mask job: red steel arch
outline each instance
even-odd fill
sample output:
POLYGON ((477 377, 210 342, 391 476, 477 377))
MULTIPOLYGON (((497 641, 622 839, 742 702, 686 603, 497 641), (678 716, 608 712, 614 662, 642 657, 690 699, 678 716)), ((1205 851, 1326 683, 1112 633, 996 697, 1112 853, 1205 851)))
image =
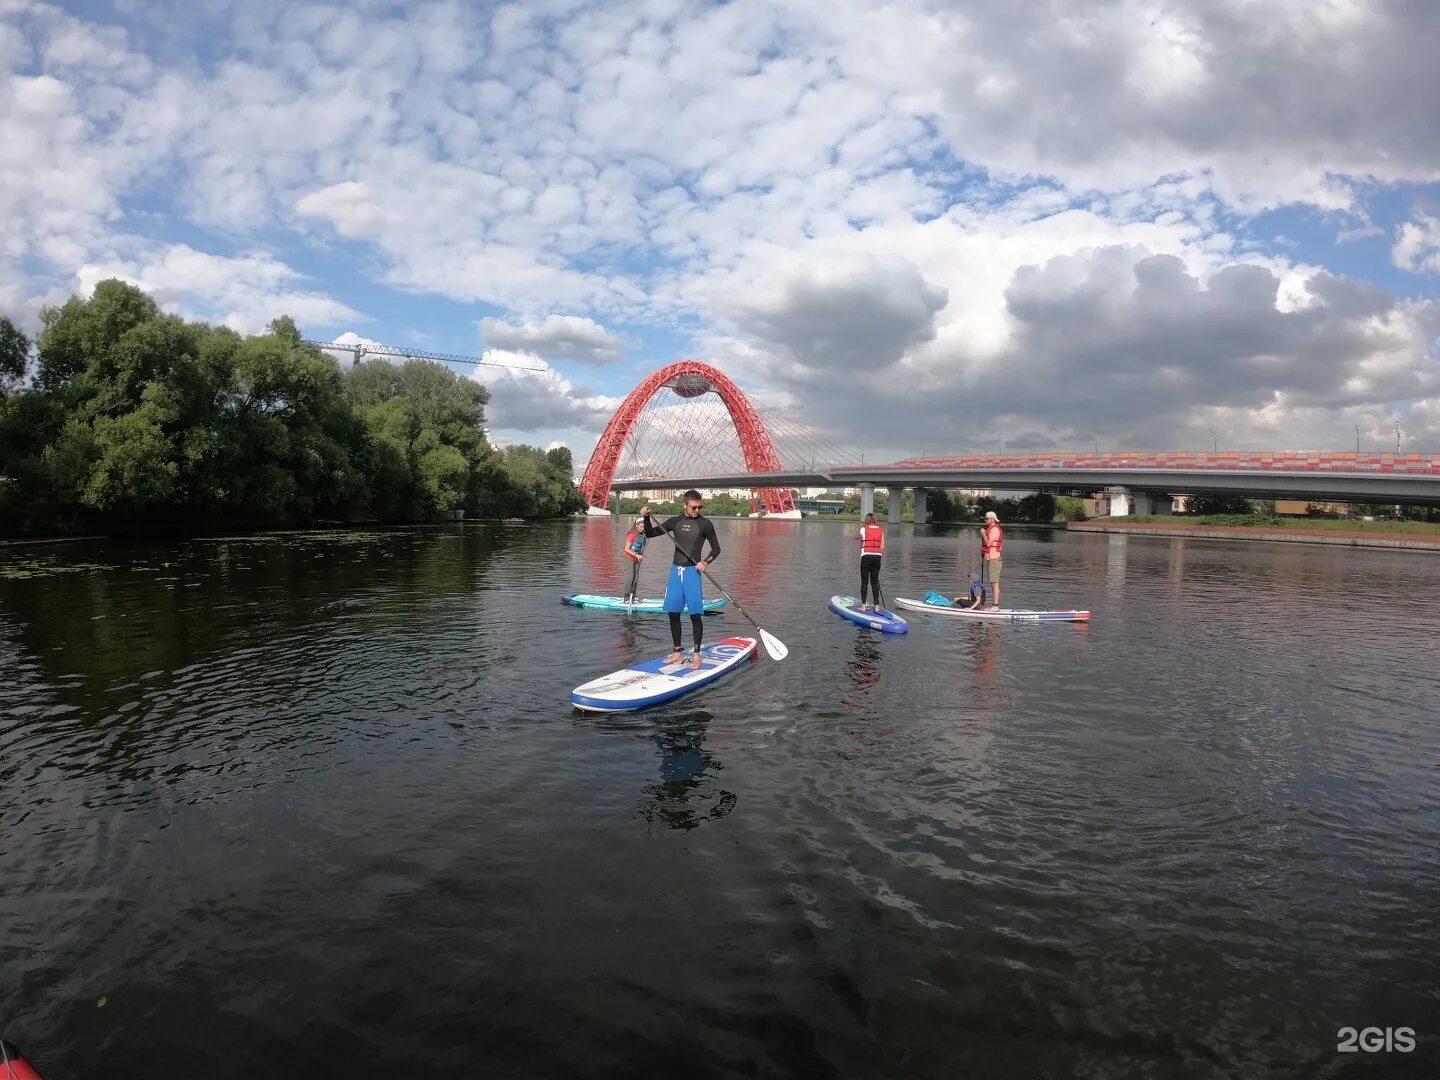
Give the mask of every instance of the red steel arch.
MULTIPOLYGON (((624 447, 642 410, 659 390, 680 375, 699 375, 706 379, 722 399, 734 424, 747 470, 751 472, 782 472, 784 467, 774 443, 758 412, 741 389, 718 369, 696 360, 682 360, 655 371, 632 390, 609 421, 593 451, 579 487, 581 493, 591 507, 605 508, 609 500, 610 489, 624 447)), ((769 514, 795 511, 794 497, 788 489, 756 488, 757 501, 769 514)))

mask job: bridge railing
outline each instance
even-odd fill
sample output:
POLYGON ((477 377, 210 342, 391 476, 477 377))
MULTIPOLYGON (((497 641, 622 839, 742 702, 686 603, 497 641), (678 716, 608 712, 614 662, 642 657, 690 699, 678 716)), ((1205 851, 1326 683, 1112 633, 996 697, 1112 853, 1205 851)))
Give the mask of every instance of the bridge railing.
POLYGON ((1172 451, 1166 452, 1054 453, 986 455, 956 455, 916 457, 882 465, 848 467, 847 471, 884 471, 902 468, 949 470, 960 469, 1143 469, 1386 473, 1440 475, 1440 455, 1373 453, 1282 451, 1273 452, 1255 451, 1201 452, 1172 451))

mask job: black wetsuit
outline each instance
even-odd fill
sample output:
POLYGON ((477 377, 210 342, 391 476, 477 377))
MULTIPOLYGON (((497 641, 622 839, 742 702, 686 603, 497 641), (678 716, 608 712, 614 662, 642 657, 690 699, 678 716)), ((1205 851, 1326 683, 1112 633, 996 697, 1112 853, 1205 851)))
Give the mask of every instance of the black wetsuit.
POLYGON ((710 546, 710 555, 704 561, 713 563, 721 551, 712 521, 701 514, 692 519, 682 514, 668 518, 657 526, 648 516, 643 520, 646 537, 657 537, 669 531, 676 539, 672 563, 678 566, 695 566, 701 559, 703 545, 707 540, 710 546))
MULTIPOLYGON (((643 519, 646 537, 657 537, 669 532, 675 540, 671 576, 676 575, 675 567, 693 568, 701 561, 704 547, 708 542, 709 554, 702 559, 711 564, 721 552, 712 521, 702 515, 691 518, 685 515, 676 515, 656 526, 648 515, 643 519)), ((680 612, 668 610, 672 588, 667 585, 667 610, 675 650, 680 651, 682 647, 680 612)), ((702 606, 687 605, 690 611, 694 646, 698 652, 703 640, 702 606)), ((691 600, 699 598, 698 586, 691 600)))

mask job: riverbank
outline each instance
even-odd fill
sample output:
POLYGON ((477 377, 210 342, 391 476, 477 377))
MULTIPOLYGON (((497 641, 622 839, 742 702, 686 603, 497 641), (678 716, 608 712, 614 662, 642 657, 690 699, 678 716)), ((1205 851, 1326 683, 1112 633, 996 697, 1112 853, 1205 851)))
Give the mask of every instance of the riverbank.
POLYGON ((1370 547, 1440 552, 1440 524, 1419 522, 1390 522, 1370 524, 1349 521, 1301 520, 1282 526, 1209 526, 1152 518, 1106 519, 1068 523, 1068 531, 1207 539, 1323 544, 1357 547, 1370 547))

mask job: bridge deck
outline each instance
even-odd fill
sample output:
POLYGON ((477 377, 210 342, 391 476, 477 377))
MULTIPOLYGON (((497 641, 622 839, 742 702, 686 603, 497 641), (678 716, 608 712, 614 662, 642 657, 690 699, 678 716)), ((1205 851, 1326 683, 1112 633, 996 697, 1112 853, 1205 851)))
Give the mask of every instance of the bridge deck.
POLYGON ((1284 497, 1353 502, 1440 504, 1440 455, 1301 452, 1233 452, 1213 453, 1176 451, 1091 454, 1040 453, 1034 454, 926 456, 882 465, 836 465, 764 473, 615 480, 610 487, 617 491, 676 489, 692 486, 778 488, 817 486, 845 487, 868 483, 884 487, 1035 489, 1090 491, 1111 487, 1170 494, 1233 494, 1264 498, 1284 497))

